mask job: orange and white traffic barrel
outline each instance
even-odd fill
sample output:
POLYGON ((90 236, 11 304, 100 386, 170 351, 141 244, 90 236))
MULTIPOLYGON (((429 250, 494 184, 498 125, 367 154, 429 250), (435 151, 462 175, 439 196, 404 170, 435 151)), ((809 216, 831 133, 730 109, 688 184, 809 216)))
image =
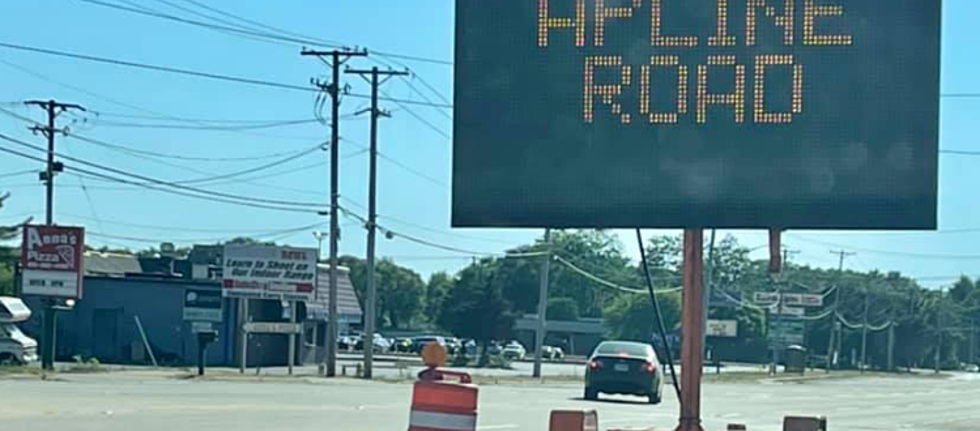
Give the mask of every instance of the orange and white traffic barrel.
POLYGON ((437 369, 445 364, 447 355, 444 347, 435 343, 431 343, 422 350, 423 362, 429 367, 419 374, 419 380, 414 384, 410 418, 409 431, 475 431, 477 424, 477 409, 478 389, 472 385, 470 376, 464 373, 444 371, 437 369), (447 377, 459 379, 460 384, 444 382, 447 377))
POLYGON ((475 431, 477 424, 477 406, 478 390, 475 386, 459 384, 421 381, 414 384, 409 431, 475 431))

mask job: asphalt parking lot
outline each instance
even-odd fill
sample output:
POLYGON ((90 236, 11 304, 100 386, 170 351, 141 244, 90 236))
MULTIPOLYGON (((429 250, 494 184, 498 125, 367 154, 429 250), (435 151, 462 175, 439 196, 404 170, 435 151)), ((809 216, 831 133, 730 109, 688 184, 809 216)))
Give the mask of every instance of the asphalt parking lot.
MULTIPOLYGON (((373 382, 351 379, 336 379, 267 377, 262 379, 234 377, 232 373, 210 380, 189 379, 171 372, 130 371, 97 374, 59 375, 54 380, 42 381, 35 376, 0 377, 0 430, 154 431, 253 430, 345 430, 380 431, 407 429, 411 390, 409 383, 373 382)), ((704 423, 707 430, 723 430, 728 422, 746 423, 750 430, 779 431, 782 415, 827 415, 832 430, 863 431, 909 430, 924 431, 976 431, 980 422, 980 381, 969 376, 937 377, 889 377, 876 376, 805 381, 757 381, 707 382, 704 387, 704 423)), ((664 403, 654 407, 632 397, 605 397, 597 403, 581 400, 581 384, 573 382, 541 383, 527 381, 480 386, 480 430, 547 430, 548 413, 553 409, 597 409, 602 429, 657 426, 660 430, 674 427, 678 408, 676 398, 667 390, 664 403)))

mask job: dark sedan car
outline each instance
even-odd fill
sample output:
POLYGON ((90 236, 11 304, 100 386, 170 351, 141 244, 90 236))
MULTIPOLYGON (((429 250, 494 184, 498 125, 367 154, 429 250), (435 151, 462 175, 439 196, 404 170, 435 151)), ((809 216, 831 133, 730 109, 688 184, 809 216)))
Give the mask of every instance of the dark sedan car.
POLYGON ((588 400, 597 400, 599 393, 637 395, 647 397, 650 403, 657 404, 661 402, 664 377, 662 369, 652 346, 642 343, 615 341, 608 341, 600 344, 591 356, 587 366, 584 397, 588 400))

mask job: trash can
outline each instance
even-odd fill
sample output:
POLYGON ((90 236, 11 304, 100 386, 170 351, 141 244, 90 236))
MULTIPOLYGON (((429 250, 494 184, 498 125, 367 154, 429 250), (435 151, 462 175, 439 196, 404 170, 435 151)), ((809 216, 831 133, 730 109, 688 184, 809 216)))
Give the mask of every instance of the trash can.
POLYGON ((802 374, 805 373, 806 359, 806 350, 803 346, 797 345, 790 345, 785 350, 785 372, 790 373, 798 373, 802 374))

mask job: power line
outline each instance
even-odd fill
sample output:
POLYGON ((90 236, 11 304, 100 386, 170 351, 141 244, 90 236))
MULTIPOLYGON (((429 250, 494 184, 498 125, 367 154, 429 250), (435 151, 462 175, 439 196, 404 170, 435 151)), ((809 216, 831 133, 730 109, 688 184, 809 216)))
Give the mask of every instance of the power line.
MULTIPOLYGON (((378 151, 378 155, 381 159, 385 160, 395 166, 436 185, 448 189, 449 185, 442 181, 428 175, 401 162, 396 159, 389 156, 382 152, 378 151)), ((367 150, 366 146, 358 142, 346 138, 342 138, 343 141, 353 144, 358 147, 367 150)))
MULTIPOLYGON (((283 209, 283 206, 292 207, 318 207, 322 208, 322 204, 317 203, 284 201, 236 195, 196 188, 173 183, 132 173, 60 154, 61 158, 105 171, 141 180, 147 183, 127 180, 96 172, 75 168, 74 170, 90 175, 137 186, 150 188, 150 184, 168 187, 168 189, 152 188, 156 190, 165 190, 169 192, 183 191, 182 194, 200 198, 209 198, 229 203, 240 204, 244 203, 261 204, 270 209, 283 209)), ((28 143, 0 134, 1 139, 38 151, 46 152, 45 150, 28 143)), ((30 156, 7 149, 0 148, 6 152, 37 160, 41 159, 30 156)), ((320 212, 312 209, 300 210, 300 212, 320 212)))
MULTIPOLYGON (((217 25, 179 17, 163 13, 146 8, 132 8, 95 0, 79 0, 87 3, 129 12, 173 21, 238 35, 296 44, 303 45, 311 45, 329 48, 346 48, 341 42, 306 36, 302 34, 288 31, 271 26, 205 5, 199 2, 186 0, 187 2, 215 13, 275 32, 261 31, 203 15, 211 20, 233 25, 230 27, 217 25)), ((425 63, 452 66, 452 62, 444 60, 384 51, 372 51, 374 54, 385 57, 425 63)), ((194 14, 201 16, 198 12, 194 14)), ((186 9, 175 6, 180 9, 186 9)))
POLYGON ((30 170, 25 170, 12 172, 3 174, 0 174, 0 178, 7 178, 19 176, 29 174, 33 174, 38 172, 39 171, 32 169, 28 169, 30 170))
MULTIPOLYGON (((104 127, 144 129, 185 130, 218 131, 241 131, 267 129, 287 127, 310 124, 319 123, 318 119, 304 119, 302 120, 290 120, 274 122, 223 126, 213 125, 164 124, 159 124, 128 122, 102 121, 94 121, 93 124, 104 127)), ((86 119, 82 121, 88 122, 86 119)))
POLYGON ((898 251, 873 249, 867 248, 845 246, 840 244, 813 239, 798 235, 792 234, 787 234, 787 236, 791 236, 806 242, 853 251, 868 253, 920 259, 936 259, 959 260, 980 260, 980 255, 935 254, 929 253, 902 252, 898 251))
MULTIPOLYGON (((254 228, 199 228, 188 226, 177 226, 155 225, 128 222, 119 220, 103 219, 102 221, 110 225, 155 231, 166 232, 184 232, 220 234, 224 233, 235 234, 247 234, 271 232, 279 233, 301 229, 301 227, 293 227, 267 230, 254 230, 254 228)), ((94 218, 77 214, 67 213, 61 213, 64 215, 83 220, 90 220, 94 221, 94 218)), ((314 227, 323 224, 318 222, 314 227)))
MULTIPOLYGON (((2 59, 0 59, 0 63, 32 77, 97 99, 135 111, 157 115, 152 117, 128 116, 132 118, 140 118, 163 119, 174 121, 183 121, 195 123, 203 127, 213 126, 210 122, 222 122, 218 120, 213 121, 192 119, 162 113, 128 103, 92 92, 80 87, 57 80, 37 72, 2 59)), ((298 139, 309 140, 309 138, 273 134, 241 130, 221 130, 238 134, 283 139, 298 139)), ((271 123, 285 120, 268 120, 260 121, 250 120, 242 123, 271 123)), ((69 115, 84 122, 89 121, 88 117, 80 116, 71 112, 69 115)), ((87 112, 98 116, 104 113, 87 112)))
POLYGON ((940 150, 940 154, 956 155, 973 156, 980 156, 980 151, 955 150, 940 150))
MULTIPOLYGON (((452 139, 450 135, 427 120, 423 117, 412 110, 403 102, 393 98, 385 91, 380 92, 388 99, 384 99, 393 102, 404 110, 409 114, 428 128, 448 140, 452 139)), ((427 105, 431 107, 436 105, 427 105)))
MULTIPOLYGON (((276 82, 266 80, 249 78, 163 66, 75 53, 0 42, 0 48, 4 48, 40 54, 70 58, 86 61, 174 74, 227 82, 311 93, 320 91, 314 88, 276 82)), ((404 99, 386 97, 378 99, 404 105, 410 105, 440 108, 451 108, 451 105, 443 105, 404 99)), ((349 93, 345 96, 366 99, 371 96, 353 93, 349 93)), ((94 1, 92 0, 78 0, 82 1, 94 1)))
POLYGON ((137 149, 127 146, 115 144, 89 138, 82 138, 77 135, 69 135, 85 142, 124 153, 131 154, 137 154, 152 157, 185 161, 204 162, 238 162, 262 160, 306 153, 306 149, 298 151, 286 152, 279 152, 253 156, 229 157, 204 157, 186 156, 178 154, 164 153, 137 149))
POLYGON ((343 45, 341 42, 312 37, 275 27, 225 11, 211 7, 200 2, 192 0, 184 0, 185 2, 224 16, 264 29, 283 34, 295 36, 317 42, 330 47, 339 47, 343 45))
MULTIPOLYGON (((85 233, 98 237, 127 241, 156 244, 167 242, 178 242, 182 243, 195 242, 216 243, 228 240, 228 239, 239 235, 230 235, 221 237, 201 238, 153 238, 108 234, 100 232, 92 232, 90 231, 85 233)), ((276 237, 285 234, 293 234, 299 232, 312 230, 324 224, 322 223, 316 223, 314 224, 292 228, 243 234, 251 238, 260 239, 271 237, 276 237)))
POLYGON ((212 24, 200 21, 180 17, 160 12, 145 8, 137 8, 129 7, 97 0, 77 0, 82 2, 104 7, 136 14, 158 18, 233 34, 246 36, 274 41, 285 42, 296 44, 307 44, 333 48, 342 48, 342 46, 328 44, 269 33, 249 30, 239 26, 234 27, 212 24))
MULTIPOLYGON (((308 155, 322 149, 324 144, 288 154, 284 158, 262 165, 235 172, 210 176, 201 178, 185 180, 174 180, 168 181, 174 184, 198 184, 211 183, 212 186, 217 181, 236 179, 235 183, 242 183, 251 184, 259 187, 319 195, 315 193, 302 190, 262 183, 253 183, 254 180, 240 179, 239 177, 273 168, 308 155)), ((209 175, 211 173, 154 159, 127 151, 126 147, 76 135, 70 133, 68 136, 86 142, 126 153, 131 156, 205 175, 209 175)))
MULTIPOLYGON (((174 190, 156 188, 151 186, 147 186, 142 183, 138 183, 85 169, 72 166, 71 170, 77 171, 76 175, 88 175, 92 178, 109 180, 109 181, 135 185, 153 190, 201 199, 246 206, 251 206, 259 208, 274 209, 286 211, 299 212, 307 213, 312 211, 292 208, 286 208, 266 206, 236 201, 225 200, 187 193, 174 190)), ((45 159, 7 148, 0 147, 0 152, 3 152, 31 160, 42 163, 46 163, 45 159)))

